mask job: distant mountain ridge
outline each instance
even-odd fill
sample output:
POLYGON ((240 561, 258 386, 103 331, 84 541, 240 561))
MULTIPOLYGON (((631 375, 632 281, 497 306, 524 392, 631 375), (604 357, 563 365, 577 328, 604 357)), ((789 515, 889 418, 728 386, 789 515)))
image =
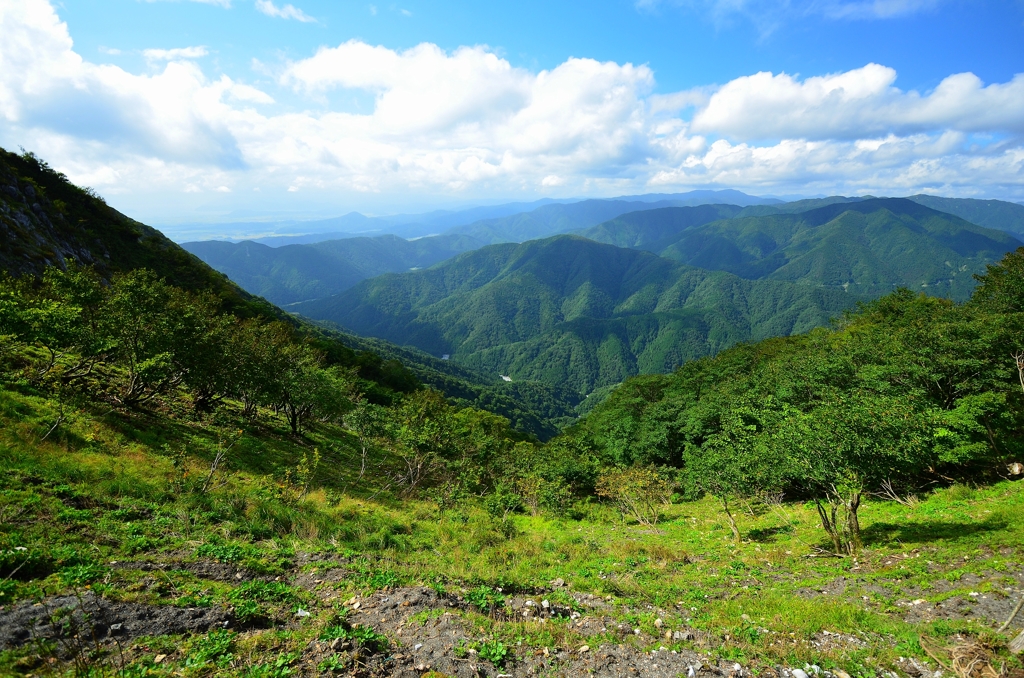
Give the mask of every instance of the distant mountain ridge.
POLYGON ((412 345, 434 355, 446 353, 462 364, 478 370, 567 385, 584 394, 639 372, 665 372, 689 359, 712 353, 738 342, 807 331, 854 304, 904 286, 963 299, 975 285, 971 276, 1022 244, 1014 237, 904 199, 808 201, 813 208, 804 212, 745 217, 740 206, 671 207, 630 213, 585 232, 634 246, 629 249, 566 234, 520 244, 500 244, 465 253, 427 270, 368 279, 342 294, 292 307, 306 317, 330 320, 358 334, 376 336, 401 345, 412 345), (661 256, 641 250, 654 246, 661 256))
MULTIPOLYGON (((761 199, 734 191, 693 191, 676 200, 657 200, 661 195, 634 196, 636 200, 587 200, 564 204, 553 201, 530 211, 499 218, 482 220, 450 229, 446 234, 409 240, 394 235, 368 236, 345 235, 341 238, 321 242, 317 236, 295 236, 296 243, 271 247, 256 241, 233 243, 221 241, 183 242, 183 247, 235 281, 250 293, 265 297, 277 304, 289 304, 328 296, 347 289, 363 279, 390 272, 400 272, 432 265, 459 253, 496 242, 517 242, 578 230, 624 213, 658 209, 664 206, 729 198, 756 205, 761 199)), ((354 213, 341 218, 354 225, 367 225, 369 218, 354 213)), ((725 206, 715 213, 721 217, 742 208, 725 206)), ((519 203, 498 207, 511 210, 519 203)), ((448 218, 442 213, 437 219, 448 218)))
POLYGON ((451 229, 449 233, 466 234, 488 243, 519 242, 587 229, 626 213, 669 207, 695 206, 713 204, 731 204, 730 199, 742 206, 777 203, 734 191, 695 191, 674 196, 657 194, 638 196, 628 196, 617 199, 595 199, 563 204, 546 205, 531 211, 495 219, 482 220, 451 229))
MULTIPOLYGON (((249 224, 264 229, 282 225, 303 230, 302 234, 266 236, 242 239, 269 246, 302 245, 362 236, 394 235, 403 238, 419 238, 444 234, 467 234, 488 242, 522 242, 594 225, 617 214, 649 208, 647 203, 660 203, 664 206, 675 205, 731 204, 736 205, 772 205, 781 202, 774 199, 753 197, 729 188, 720 190, 693 190, 680 194, 648 194, 605 199, 570 198, 560 199, 545 198, 534 202, 479 206, 460 210, 438 210, 421 214, 400 214, 372 217, 353 212, 335 218, 279 224, 249 224), (533 219, 524 220, 522 226, 501 225, 502 219, 536 211, 544 207, 560 205, 578 205, 588 203, 580 208, 562 213, 557 210, 549 214, 542 211, 533 219), (635 203, 623 209, 614 208, 602 210, 595 203, 635 203), (593 213, 601 215, 595 221, 593 213)), ((232 242, 241 242, 233 238, 218 238, 232 242)))
POLYGON ((871 198, 851 200, 803 201, 813 209, 747 217, 762 208, 718 208, 727 218, 714 220, 715 210, 704 208, 671 208, 627 214, 582 233, 596 240, 643 249, 692 266, 730 272, 743 278, 807 281, 826 286, 847 288, 869 296, 885 294, 898 284, 960 299, 966 298, 975 285, 971 274, 985 271, 983 266, 1018 246, 1020 242, 1005 232, 983 228, 960 218, 903 198, 871 198))
POLYGON ((1024 236, 1024 204, 995 200, 949 198, 927 195, 914 195, 907 199, 937 210, 949 213, 981 226, 1005 231, 1018 236, 1024 236))
POLYGON ((462 252, 480 247, 483 243, 466 235, 453 235, 426 237, 410 241, 393 235, 373 237, 355 237, 303 245, 290 245, 274 248, 250 241, 235 243, 219 241, 184 242, 182 246, 250 292, 282 305, 328 296, 345 290, 364 279, 390 272, 398 272, 430 266, 462 252))

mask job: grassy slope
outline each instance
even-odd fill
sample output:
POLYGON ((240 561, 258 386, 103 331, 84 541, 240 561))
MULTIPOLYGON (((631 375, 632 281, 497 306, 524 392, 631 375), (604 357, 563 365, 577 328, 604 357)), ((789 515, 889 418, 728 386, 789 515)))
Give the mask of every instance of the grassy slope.
MULTIPOLYGON (((124 416, 83 409, 59 434, 40 442, 55 414, 52 403, 29 392, 0 391, 0 462, 7 471, 0 482, 0 549, 7 574, 15 557, 31 562, 1 589, 9 601, 88 588, 111 600, 157 605, 238 605, 232 594, 243 582, 210 580, 189 564, 221 559, 247 571, 279 577, 284 599, 260 603, 267 622, 237 636, 233 655, 218 672, 230 676, 279 657, 297 673, 312 673, 326 649, 310 641, 345 612, 340 602, 380 587, 431 583, 458 594, 481 583, 516 591, 543 590, 556 576, 571 582, 572 591, 608 596, 603 625, 619 623, 642 631, 625 639, 611 632, 587 636, 566 620, 548 623, 503 621, 460 609, 447 611, 463 623, 472 642, 502 640, 521 660, 546 647, 554 652, 614 642, 649 650, 659 646, 741 664, 753 670, 812 663, 862 676, 897 667, 900 657, 928 660, 917 640, 923 636, 947 638, 960 631, 995 639, 992 629, 1013 604, 1006 591, 1023 589, 1024 484, 1004 482, 986 489, 958 487, 937 491, 910 506, 871 500, 861 510, 868 547, 859 560, 811 557, 821 537, 812 508, 794 503, 738 515, 745 542, 735 544, 717 505, 710 501, 674 504, 655 530, 620 521, 607 507, 580 505, 572 518, 520 515, 504 526, 471 503, 443 512, 430 502, 399 501, 380 491, 381 470, 370 460, 371 473, 358 480, 358 458, 344 431, 326 427, 300 441, 285 435, 285 424, 270 417, 251 427, 225 411, 217 422, 193 423, 173 413, 124 416), (310 492, 303 496, 285 474, 315 445, 324 455, 310 492), (197 491, 217 446, 238 438, 208 494, 197 491), (661 640, 664 630, 684 630, 690 639, 661 640), (164 563, 167 569, 157 577, 144 563, 164 563), (306 553, 329 559, 318 567, 306 553), (312 613, 296 621, 296 606, 312 613)), ((106 660, 134 664, 135 675, 208 674, 213 666, 199 662, 214 637, 152 638, 129 642, 106 660), (152 663, 157 653, 170 656, 160 667, 152 663)), ((32 673, 42 649, 31 646, 0 654, 0 673, 32 673)), ((537 596, 576 605, 558 590, 537 596)), ((401 653, 402 638, 391 632, 388 642, 401 653)))

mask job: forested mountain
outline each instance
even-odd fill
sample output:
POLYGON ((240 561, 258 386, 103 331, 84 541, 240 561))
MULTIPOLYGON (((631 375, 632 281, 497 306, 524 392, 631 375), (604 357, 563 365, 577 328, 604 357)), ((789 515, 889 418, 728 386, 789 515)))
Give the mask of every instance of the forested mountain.
POLYGON ((842 309, 902 286, 960 299, 968 296, 974 285, 972 275, 1021 244, 1006 233, 983 228, 904 199, 871 199, 836 203, 796 214, 720 219, 741 212, 737 206, 671 207, 627 214, 587 233, 659 252, 661 258, 570 236, 484 248, 458 257, 429 270, 368 280, 341 295, 298 305, 294 309, 307 317, 329 320, 354 331, 452 358, 481 371, 566 385, 584 394, 633 374, 659 372, 742 341, 806 331, 822 324, 842 309))
POLYGON ((281 305, 328 296, 347 289, 364 279, 390 272, 399 272, 430 266, 462 252, 480 247, 483 243, 469 236, 461 235, 444 235, 407 240, 393 235, 374 237, 354 237, 303 245, 269 246, 250 241, 235 243, 220 241, 183 242, 182 247, 200 258, 215 269, 225 274, 249 292, 281 305))
POLYGON ((955 215, 977 225, 1005 231, 1018 236, 1024 235, 1024 205, 1005 201, 953 198, 919 194, 909 197, 908 199, 937 210, 955 215))
POLYGON ((558 236, 543 240, 491 246, 464 254, 428 270, 405 274, 392 274, 366 281, 340 295, 294 306, 296 311, 308 317, 333 321, 352 331, 422 348, 433 355, 451 354, 452 359, 483 371, 565 385, 583 394, 638 372, 666 371, 688 359, 716 351, 740 341, 807 330, 827 322, 830 317, 859 298, 841 291, 777 281, 747 281, 730 274, 696 269, 644 252, 601 244, 575 236, 558 236))
MULTIPOLYGON (((974 224, 988 228, 1005 231, 1014 235, 1024 235, 1024 205, 1005 201, 955 198, 918 194, 905 198, 927 207, 959 217, 974 224)), ((847 197, 843 196, 829 196, 831 197, 800 200, 779 204, 752 205, 743 210, 741 216, 763 216, 779 214, 792 214, 840 203, 851 203, 874 199, 874 196, 847 197)))
POLYGON ((582 230, 578 234, 589 239, 618 246, 658 252, 662 249, 661 243, 673 243, 684 230, 715 221, 732 218, 744 212, 744 208, 733 205, 704 205, 691 207, 666 207, 644 211, 627 213, 588 229, 582 230))
POLYGON ((965 299, 974 287, 973 275, 1020 244, 1007 233, 981 227, 906 199, 842 200, 820 207, 821 201, 802 201, 814 208, 791 214, 746 216, 752 208, 732 209, 736 218, 712 221, 713 213, 706 208, 672 208, 629 214, 585 232, 594 239, 644 249, 692 266, 730 272, 744 278, 798 281, 853 291, 875 297, 900 286, 927 290, 930 294, 965 299))

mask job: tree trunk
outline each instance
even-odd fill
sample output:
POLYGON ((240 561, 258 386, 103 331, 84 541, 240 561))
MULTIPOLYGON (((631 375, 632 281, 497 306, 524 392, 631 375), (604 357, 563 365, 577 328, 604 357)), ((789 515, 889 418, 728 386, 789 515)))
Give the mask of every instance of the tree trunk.
POLYGON ((858 511, 861 500, 861 491, 851 491, 846 500, 845 504, 847 523, 847 529, 849 537, 849 553, 854 556, 859 552, 862 546, 861 533, 858 516, 858 511))
POLYGON ((284 410, 290 426, 293 435, 298 435, 299 430, 300 416, 298 408, 288 402, 284 407, 284 410))
POLYGON ((722 500, 724 510, 727 516, 730 528, 736 542, 740 543, 742 539, 733 515, 728 504, 727 498, 723 495, 722 500))
POLYGON ((819 500, 815 498, 815 503, 823 528, 830 538, 833 544, 835 554, 840 555, 844 552, 841 535, 839 529, 837 519, 837 507, 833 502, 828 502, 830 511, 826 512, 825 508, 819 500))

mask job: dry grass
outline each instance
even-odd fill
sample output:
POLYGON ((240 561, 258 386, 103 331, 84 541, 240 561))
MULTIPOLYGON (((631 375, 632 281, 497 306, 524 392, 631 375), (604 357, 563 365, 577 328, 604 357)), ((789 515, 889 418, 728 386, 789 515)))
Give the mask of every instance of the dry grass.
POLYGON ((1002 665, 997 669, 993 664, 993 658, 994 648, 989 644, 976 639, 962 638, 955 644, 951 646, 941 646, 935 640, 922 637, 920 643, 925 652, 941 666, 959 678, 1003 678, 1006 674, 1002 665))

